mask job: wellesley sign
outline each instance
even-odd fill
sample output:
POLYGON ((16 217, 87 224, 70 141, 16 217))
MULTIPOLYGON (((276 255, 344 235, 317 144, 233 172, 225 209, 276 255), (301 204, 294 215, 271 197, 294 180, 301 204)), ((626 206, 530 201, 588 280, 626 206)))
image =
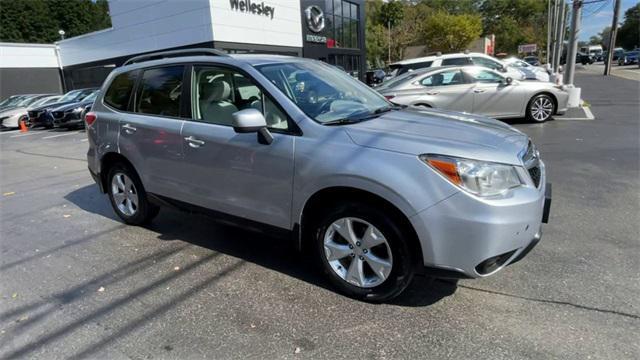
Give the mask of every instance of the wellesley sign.
POLYGON ((255 3, 250 0, 230 0, 230 5, 232 10, 260 15, 270 17, 270 19, 273 19, 275 11, 275 7, 269 6, 264 3, 265 2, 255 3))

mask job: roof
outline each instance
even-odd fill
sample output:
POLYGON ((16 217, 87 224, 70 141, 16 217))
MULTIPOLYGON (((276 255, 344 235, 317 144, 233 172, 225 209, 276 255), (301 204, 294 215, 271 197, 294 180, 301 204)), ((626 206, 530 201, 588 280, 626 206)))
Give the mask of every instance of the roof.
POLYGON ((486 54, 473 52, 467 53, 459 53, 447 54, 423 57, 399 61, 389 65, 401 65, 417 63, 429 61, 433 61, 440 58, 444 59, 456 57, 467 56, 487 56, 486 54))

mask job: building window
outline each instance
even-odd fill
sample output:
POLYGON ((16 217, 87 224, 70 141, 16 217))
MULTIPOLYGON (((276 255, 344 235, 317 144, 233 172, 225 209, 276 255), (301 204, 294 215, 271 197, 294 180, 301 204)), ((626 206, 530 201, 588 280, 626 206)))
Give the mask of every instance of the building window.
POLYGON ((332 19, 333 27, 333 36, 335 40, 335 47, 344 48, 358 48, 359 28, 359 5, 347 1, 339 0, 333 0, 333 15, 332 19))

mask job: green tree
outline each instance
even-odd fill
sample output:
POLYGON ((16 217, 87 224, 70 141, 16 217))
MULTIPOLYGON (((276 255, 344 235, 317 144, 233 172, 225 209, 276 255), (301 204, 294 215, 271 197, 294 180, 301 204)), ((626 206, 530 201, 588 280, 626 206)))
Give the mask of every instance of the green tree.
POLYGON ((404 15, 404 4, 400 1, 394 0, 385 3, 381 6, 379 16, 380 22, 386 26, 394 27, 398 25, 402 22, 404 15))
POLYGON ((61 29, 65 31, 67 38, 106 28, 111 26, 108 10, 108 4, 106 0, 45 0, 0 0, 0 41, 11 42, 42 43, 50 43, 60 39, 58 32, 61 29))
POLYGON ((640 2, 634 6, 626 10, 623 23, 618 32, 616 42, 617 45, 629 50, 640 46, 640 2))
POLYGON ((442 11, 437 11, 428 17, 427 21, 423 29, 421 38, 431 51, 454 52, 465 50, 469 43, 481 35, 482 31, 482 18, 478 15, 465 14, 457 15, 452 15, 442 11))

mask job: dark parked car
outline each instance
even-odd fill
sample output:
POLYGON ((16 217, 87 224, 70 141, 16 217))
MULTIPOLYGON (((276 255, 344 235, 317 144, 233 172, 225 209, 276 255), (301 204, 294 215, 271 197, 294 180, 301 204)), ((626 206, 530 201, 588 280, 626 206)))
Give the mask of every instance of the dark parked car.
POLYGON ((640 51, 636 50, 632 51, 626 52, 618 59, 618 65, 627 65, 634 64, 638 63, 638 58, 640 51))
POLYGON ((90 89, 84 89, 72 90, 67 93, 55 103, 49 104, 36 108, 30 109, 28 114, 31 127, 36 127, 43 126, 47 128, 53 128, 53 117, 51 114, 51 110, 64 105, 79 102, 98 90, 94 88, 90 89))
MULTIPOLYGON (((576 57, 576 64, 580 63, 581 65, 593 64, 595 60, 591 55, 581 52, 577 52, 576 57)), ((567 54, 563 53, 561 57, 561 64, 564 65, 566 64, 566 58, 567 54)))
POLYGON ((61 106, 51 110, 51 114, 53 118, 53 126, 57 128, 65 128, 84 127, 84 116, 91 108, 99 92, 100 91, 95 91, 81 101, 61 106))
POLYGON ((372 87, 374 87, 382 83, 383 82, 386 75, 385 71, 381 69, 374 69, 376 70, 371 70, 366 72, 365 76, 365 80, 366 84, 372 87))
POLYGON ((540 66, 541 64, 537 56, 527 56, 523 58, 523 61, 533 66, 540 66))

